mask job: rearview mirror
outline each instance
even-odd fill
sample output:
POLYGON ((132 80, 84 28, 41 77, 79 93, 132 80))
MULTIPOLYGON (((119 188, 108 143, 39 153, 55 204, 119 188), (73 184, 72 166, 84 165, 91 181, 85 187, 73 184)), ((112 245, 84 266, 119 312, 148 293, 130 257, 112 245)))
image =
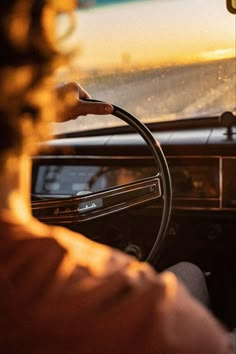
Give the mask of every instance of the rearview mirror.
POLYGON ((234 14, 236 14, 236 0, 227 0, 227 7, 229 11, 230 12, 234 14))

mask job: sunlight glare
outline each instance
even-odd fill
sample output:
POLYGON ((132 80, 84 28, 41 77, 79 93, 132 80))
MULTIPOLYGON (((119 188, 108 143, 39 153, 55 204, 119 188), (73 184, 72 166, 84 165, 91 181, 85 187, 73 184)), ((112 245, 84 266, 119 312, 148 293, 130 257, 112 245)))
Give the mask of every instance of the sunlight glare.
POLYGON ((185 0, 171 1, 149 0, 145 1, 91 9, 79 12, 79 23, 75 32, 73 40, 80 49, 80 54, 73 60, 82 70, 101 70, 124 69, 132 67, 155 67, 166 65, 191 63, 205 60, 220 59, 234 55, 233 50, 235 46, 235 17, 228 13, 225 2, 221 0, 185 0))

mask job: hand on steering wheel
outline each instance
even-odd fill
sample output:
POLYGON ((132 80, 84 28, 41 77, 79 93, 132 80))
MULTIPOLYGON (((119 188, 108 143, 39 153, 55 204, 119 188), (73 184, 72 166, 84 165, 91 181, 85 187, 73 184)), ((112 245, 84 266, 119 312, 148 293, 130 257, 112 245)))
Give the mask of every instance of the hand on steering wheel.
POLYGON ((85 89, 80 85, 76 82, 65 83, 59 84, 56 88, 56 92, 60 101, 62 101, 62 109, 60 113, 60 122, 64 122, 69 120, 73 120, 80 116, 85 116, 88 114, 103 115, 108 114, 112 114, 113 110, 113 106, 107 103, 103 102, 98 102, 88 101, 91 97, 85 89))

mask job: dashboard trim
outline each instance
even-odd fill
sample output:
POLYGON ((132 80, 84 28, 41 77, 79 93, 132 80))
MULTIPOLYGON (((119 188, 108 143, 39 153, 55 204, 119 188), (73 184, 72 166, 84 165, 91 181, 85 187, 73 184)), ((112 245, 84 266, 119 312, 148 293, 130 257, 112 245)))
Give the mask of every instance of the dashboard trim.
MULTIPOLYGON (((80 159, 85 160, 83 159, 108 160, 125 160, 123 159, 130 160, 153 160, 153 156, 132 155, 128 156, 122 155, 115 156, 105 155, 65 155, 67 156, 59 155, 61 156, 55 155, 46 155, 44 156, 37 156, 33 157, 33 160, 50 159, 60 159, 64 160, 69 159, 80 159)), ((167 155, 166 158, 174 158, 178 159, 187 158, 198 158, 210 159, 208 158, 215 159, 219 159, 223 157, 221 156, 215 155, 216 156, 208 155, 183 155, 179 156, 175 155, 167 155)), ((228 156, 230 157, 224 157, 222 158, 229 158, 236 159, 236 158, 232 157, 228 156)))
POLYGON ((219 207, 221 210, 223 207, 223 161, 221 156, 219 159, 219 197, 220 195, 219 204, 220 202, 219 207))

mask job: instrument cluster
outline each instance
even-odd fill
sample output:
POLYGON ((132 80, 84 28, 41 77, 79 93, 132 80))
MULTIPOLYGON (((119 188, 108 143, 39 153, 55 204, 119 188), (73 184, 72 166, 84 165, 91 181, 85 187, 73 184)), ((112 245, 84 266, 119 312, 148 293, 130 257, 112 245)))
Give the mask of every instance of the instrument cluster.
MULTIPOLYGON (((41 198, 62 198, 72 196, 84 195, 122 185, 156 175, 159 172, 153 167, 152 160, 138 159, 137 158, 126 160, 126 158, 114 160, 103 159, 94 161, 89 159, 86 160, 60 159, 61 157, 49 158, 37 159, 34 162, 34 168, 32 190, 32 194, 41 198)), ((236 188, 235 184, 236 176, 236 159, 232 158, 212 157, 167 157, 172 179, 174 206, 176 208, 209 209, 236 209, 236 188)))

